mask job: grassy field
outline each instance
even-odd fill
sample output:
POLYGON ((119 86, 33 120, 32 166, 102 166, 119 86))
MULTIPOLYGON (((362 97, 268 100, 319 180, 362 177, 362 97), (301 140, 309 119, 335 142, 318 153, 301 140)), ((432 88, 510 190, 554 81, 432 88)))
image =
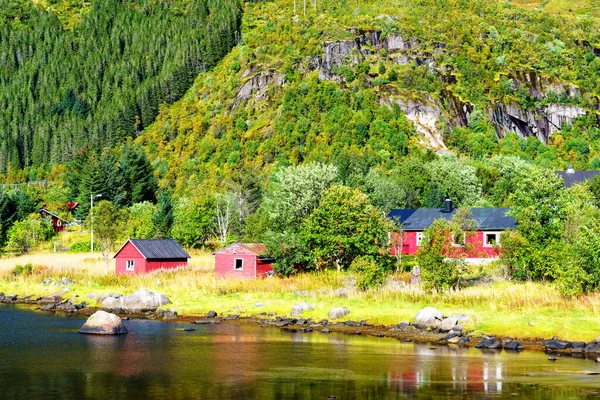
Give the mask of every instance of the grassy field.
POLYGON ((476 333, 521 338, 547 338, 558 336, 565 339, 590 341, 600 335, 600 293, 566 300, 551 286, 540 283, 523 283, 499 282, 467 288, 456 292, 426 293, 406 285, 408 274, 397 274, 390 277, 381 289, 364 292, 353 288, 353 275, 331 271, 300 274, 290 278, 276 277, 254 281, 215 278, 212 269, 212 255, 205 253, 193 253, 189 268, 173 271, 161 271, 144 276, 118 277, 112 273, 105 275, 102 260, 89 254, 67 254, 43 253, 31 255, 0 259, 0 291, 6 294, 33 295, 47 295, 58 290, 58 286, 42 284, 45 279, 59 280, 66 276, 74 281, 69 296, 78 295, 80 300, 100 306, 87 298, 89 293, 120 293, 126 295, 143 288, 164 293, 173 301, 172 307, 182 315, 201 315, 210 310, 228 313, 239 313, 243 316, 256 316, 262 312, 274 312, 281 316, 289 315, 292 305, 305 301, 313 305, 316 310, 304 312, 303 316, 319 320, 327 317, 327 313, 332 307, 344 306, 350 308, 351 314, 346 318, 354 320, 366 320, 372 324, 392 325, 404 321, 411 321, 418 310, 426 306, 435 306, 445 315, 464 313, 471 317, 476 333), (34 265, 32 274, 13 275, 14 266, 30 263, 34 265), (255 307, 254 302, 264 302, 265 307, 255 307))

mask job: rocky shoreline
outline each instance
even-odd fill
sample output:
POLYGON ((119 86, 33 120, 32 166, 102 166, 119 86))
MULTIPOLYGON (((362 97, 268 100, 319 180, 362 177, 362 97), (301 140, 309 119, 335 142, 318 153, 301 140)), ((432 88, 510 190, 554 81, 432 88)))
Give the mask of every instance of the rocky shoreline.
POLYGON ((589 343, 575 341, 561 340, 555 337, 548 340, 533 338, 517 339, 474 335, 472 331, 465 330, 460 323, 465 316, 444 317, 431 307, 424 308, 415 318, 415 323, 403 322, 393 326, 371 325, 364 321, 334 321, 348 314, 349 309, 332 309, 329 314, 330 319, 316 321, 311 318, 303 318, 300 313, 311 306, 304 303, 292 307, 292 317, 278 315, 264 312, 255 317, 246 317, 239 314, 218 313, 213 310, 202 316, 179 316, 175 310, 160 308, 170 302, 166 297, 143 289, 129 296, 115 295, 106 295, 101 298, 103 307, 91 307, 84 301, 76 303, 76 296, 64 300, 63 295, 68 292, 65 288, 51 295, 43 297, 0 294, 0 304, 17 304, 39 305, 39 310, 70 315, 85 315, 90 316, 98 310, 103 310, 119 315, 122 319, 141 318, 196 324, 250 324, 299 332, 342 333, 346 334, 393 338, 407 342, 428 343, 432 345, 443 345, 479 348, 483 351, 519 351, 526 350, 543 351, 549 354, 548 361, 556 361, 559 356, 571 356, 590 359, 600 363, 600 337, 589 343), (431 323, 423 323, 423 318, 419 318, 424 311, 431 323))

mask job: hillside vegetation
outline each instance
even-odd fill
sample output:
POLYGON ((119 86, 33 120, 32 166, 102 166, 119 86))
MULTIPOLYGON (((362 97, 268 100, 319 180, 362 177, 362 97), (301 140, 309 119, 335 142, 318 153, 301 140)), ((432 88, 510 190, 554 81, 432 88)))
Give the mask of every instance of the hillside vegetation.
POLYGON ((449 147, 479 160, 497 154, 517 155, 549 168, 564 168, 570 162, 580 169, 600 165, 598 154, 597 105, 600 65, 595 46, 600 32, 592 17, 563 18, 520 8, 509 2, 463 1, 320 2, 308 4, 304 16, 300 4, 295 17, 293 1, 247 3, 242 28, 242 42, 211 72, 200 75, 187 95, 173 106, 164 108, 153 125, 139 138, 153 158, 165 185, 174 186, 191 181, 218 183, 223 179, 235 180, 239 170, 266 177, 273 166, 315 161, 334 163, 343 170, 393 169, 407 155, 417 155, 427 148, 437 150, 449 147))

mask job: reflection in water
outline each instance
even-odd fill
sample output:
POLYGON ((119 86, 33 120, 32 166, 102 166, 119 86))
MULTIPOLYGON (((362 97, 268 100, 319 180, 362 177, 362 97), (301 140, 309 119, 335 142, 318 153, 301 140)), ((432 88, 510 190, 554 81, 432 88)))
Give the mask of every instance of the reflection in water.
POLYGON ((339 399, 451 398, 473 397, 478 398, 538 398, 595 397, 600 387, 597 377, 588 375, 584 371, 600 371, 600 366, 585 360, 565 358, 554 364, 548 362, 542 353, 483 352, 475 349, 407 343, 392 339, 349 335, 298 332, 238 325, 197 326, 195 332, 182 332, 187 325, 152 321, 125 321, 130 334, 117 337, 88 336, 76 333, 83 320, 34 313, 11 307, 0 307, 0 393, 2 399, 108 398, 233 399, 308 399, 335 396, 339 399))

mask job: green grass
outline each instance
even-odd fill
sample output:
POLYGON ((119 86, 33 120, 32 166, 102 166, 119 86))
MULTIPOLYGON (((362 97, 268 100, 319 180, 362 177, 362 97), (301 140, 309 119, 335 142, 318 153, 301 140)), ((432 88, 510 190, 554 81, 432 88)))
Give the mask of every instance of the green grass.
MULTIPOLYGON (((239 313, 243 316, 257 316, 262 312, 290 315, 292 305, 305 301, 313 305, 316 310, 304 312, 303 316, 319 320, 327 317, 327 312, 332 308, 342 306, 350 308, 351 314, 345 319, 366 320, 371 324, 388 326, 404 321, 412 321, 416 313, 425 306, 435 306, 445 315, 464 313, 473 320, 469 327, 479 334, 487 334, 525 339, 560 337, 565 339, 591 341, 600 333, 600 294, 596 293, 574 299, 565 299, 552 286, 541 283, 522 283, 500 282, 487 285, 467 288, 456 292, 428 293, 406 286, 406 274, 392 275, 381 289, 363 292, 351 287, 353 278, 350 274, 331 271, 300 274, 291 278, 275 277, 263 280, 249 281, 215 278, 211 267, 193 267, 176 271, 158 272, 143 276, 125 276, 105 275, 95 269, 59 268, 35 266, 32 274, 15 276, 7 267, 0 271, 0 293, 44 296, 52 293, 60 288, 52 285, 43 285, 44 279, 60 279, 67 276, 75 282, 66 297, 79 295, 79 301, 90 301, 86 296, 93 291, 98 294, 113 293, 130 294, 140 288, 161 292, 172 300, 172 307, 182 315, 202 315, 211 309, 221 313, 239 313), (341 297, 335 292, 341 289, 346 290, 346 297, 341 297), (263 302, 265 307, 254 307, 254 302, 263 302)), ((91 305, 100 306, 91 300, 91 305)), ((202 259, 209 260, 205 254, 202 259)))

